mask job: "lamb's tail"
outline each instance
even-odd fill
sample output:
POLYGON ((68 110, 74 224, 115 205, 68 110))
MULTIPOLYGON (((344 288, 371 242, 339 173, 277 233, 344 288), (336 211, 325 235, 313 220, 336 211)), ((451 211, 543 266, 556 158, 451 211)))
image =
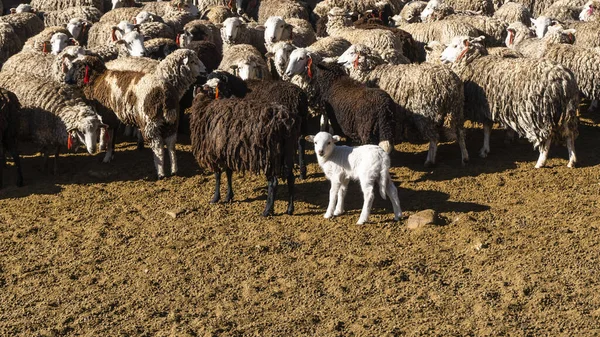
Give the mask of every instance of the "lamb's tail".
POLYGON ((379 184, 381 198, 382 197, 385 201, 386 197, 386 191, 388 186, 389 178, 390 159, 388 154, 379 152, 380 154, 381 163, 381 167, 379 177, 379 184))

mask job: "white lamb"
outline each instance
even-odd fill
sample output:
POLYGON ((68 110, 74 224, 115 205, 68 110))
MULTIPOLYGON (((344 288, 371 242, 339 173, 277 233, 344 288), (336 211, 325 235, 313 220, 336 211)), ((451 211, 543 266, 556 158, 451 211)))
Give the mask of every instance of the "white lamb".
POLYGON ((340 136, 333 136, 326 132, 320 132, 316 135, 305 137, 308 141, 313 142, 319 165, 327 178, 331 183, 328 207, 324 217, 329 218, 340 215, 344 213, 344 199, 347 191, 347 187, 350 180, 359 180, 364 198, 363 208, 357 224, 364 224, 368 219, 374 198, 374 186, 376 182, 379 184, 381 197, 386 199, 386 195, 390 197, 394 212, 394 220, 398 221, 402 215, 397 190, 389 174, 390 159, 387 153, 377 145, 365 145, 356 147, 342 146, 336 146, 335 142, 340 140, 340 136))

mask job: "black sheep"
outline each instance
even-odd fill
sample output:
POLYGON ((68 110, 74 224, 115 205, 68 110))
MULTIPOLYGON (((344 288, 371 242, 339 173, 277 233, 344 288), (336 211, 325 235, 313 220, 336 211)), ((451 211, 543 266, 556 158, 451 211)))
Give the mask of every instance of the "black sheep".
POLYGON ((220 92, 205 85, 202 90, 198 90, 192 106, 190 120, 192 151, 199 165, 215 172, 216 186, 212 203, 219 201, 221 172, 225 171, 228 181, 228 190, 225 202, 231 201, 233 196, 231 171, 248 171, 258 174, 265 174, 268 182, 268 194, 263 216, 273 215, 276 190, 279 175, 287 179, 289 198, 287 214, 292 214, 294 210, 294 192, 293 157, 295 153, 300 132, 300 120, 283 105, 256 100, 235 98, 225 99, 218 99, 220 92))
POLYGON ((2 187, 3 179, 2 171, 5 165, 5 151, 10 152, 17 169, 17 179, 16 186, 23 186, 23 178, 19 155, 17 148, 17 139, 19 128, 19 116, 20 104, 15 94, 5 89, 0 89, 0 188, 2 187))

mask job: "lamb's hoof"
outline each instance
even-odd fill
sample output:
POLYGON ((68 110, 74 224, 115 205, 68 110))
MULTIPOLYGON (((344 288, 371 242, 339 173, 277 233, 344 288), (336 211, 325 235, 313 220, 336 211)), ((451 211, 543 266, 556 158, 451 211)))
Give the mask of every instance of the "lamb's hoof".
POLYGON ((536 164, 535 167, 537 169, 541 168, 544 166, 541 164, 536 164))
POLYGON ((215 204, 219 202, 220 198, 220 196, 214 196, 209 203, 211 204, 215 204))
POLYGON ((401 214, 400 216, 396 216, 394 217, 394 221, 398 222, 398 220, 399 222, 401 218, 401 214))
POLYGON ((334 211, 333 215, 335 216, 339 216, 343 214, 345 211, 343 210, 339 211, 337 210, 335 211, 334 211))
POLYGON ((167 177, 164 175, 158 175, 157 178, 157 180, 163 180, 167 177))
POLYGON ((286 214, 291 215, 293 215, 294 211, 294 207, 288 207, 287 212, 286 210, 286 214))
POLYGON ((356 224, 358 225, 362 225, 366 223, 366 220, 361 219, 360 218, 356 224))
POLYGON ((263 217, 267 217, 273 215, 273 210, 265 210, 262 214, 263 217))
POLYGON ((224 201, 224 203, 231 203, 233 199, 233 195, 227 195, 224 201))
POLYGON ((330 213, 325 213, 324 216, 325 219, 328 219, 332 218, 333 215, 330 213))

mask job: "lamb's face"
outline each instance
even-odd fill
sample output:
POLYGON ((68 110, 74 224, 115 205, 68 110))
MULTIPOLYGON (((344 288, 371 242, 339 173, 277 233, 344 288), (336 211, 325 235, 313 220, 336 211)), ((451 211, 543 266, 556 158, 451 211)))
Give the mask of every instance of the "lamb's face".
POLYGON ((51 52, 53 55, 57 55, 59 53, 65 48, 67 47, 70 41, 67 35, 63 33, 56 33, 54 34, 53 34, 50 40, 51 48, 51 52))
POLYGON ((427 22, 429 17, 432 15, 435 10, 439 7, 440 3, 438 0, 430 0, 424 10, 420 13, 420 18, 422 22, 427 22))
POLYGON ((263 75, 262 72, 255 62, 242 62, 238 63, 237 67, 234 71, 234 74, 244 80, 253 79, 262 79, 263 75))
POLYGON ((532 26, 534 27, 536 34, 537 38, 543 38, 547 31, 549 26, 552 24, 552 20, 550 18, 543 16, 541 16, 536 19, 531 19, 532 26))
POLYGON ((314 147, 317 157, 325 158, 325 159, 329 157, 333 151, 335 147, 335 142, 340 140, 340 136, 334 136, 329 133, 325 132, 320 132, 313 136, 307 136, 307 140, 314 143, 314 147))
POLYGON ((226 19, 223 23, 221 30, 222 37, 225 42, 231 43, 236 41, 238 35, 242 25, 243 25, 242 21, 236 17, 226 19))
POLYGON ((136 57, 140 57, 146 55, 146 50, 143 42, 144 40, 142 35, 135 30, 125 34, 121 39, 115 43, 120 44, 127 50, 127 53, 131 56, 136 57))
POLYGON ((299 48, 295 50, 290 54, 289 62, 285 74, 288 77, 292 77, 293 75, 302 74, 306 72, 309 65, 309 61, 312 62, 309 54, 307 50, 303 48, 299 48))
POLYGON ((127 5, 127 1, 123 0, 112 0, 112 9, 120 8, 122 7, 126 7, 127 5))
POLYGON ((286 70, 290 56, 294 49, 294 47, 289 43, 285 42, 281 42, 278 46, 276 50, 273 58, 276 69, 279 75, 283 76, 286 70))
POLYGON ((352 45, 341 55, 338 58, 337 63, 341 64, 345 67, 349 69, 356 68, 364 61, 364 56, 361 55, 361 46, 357 45, 352 45))
POLYGON ((191 54, 193 55, 186 56, 183 58, 182 63, 184 67, 188 67, 189 68, 191 72, 191 76, 195 78, 203 74, 206 74, 206 68, 204 64, 199 59, 195 54, 191 54))
POLYGON ((184 31, 184 32, 178 35, 178 39, 179 47, 184 48, 186 48, 193 40, 193 36, 190 32, 186 31, 184 31))
POLYGON ((126 34, 134 30, 135 29, 135 25, 127 21, 121 21, 117 26, 119 30, 120 30, 122 34, 126 34))
POLYGON ((271 44, 281 40, 284 29, 286 25, 285 21, 282 17, 278 16, 270 16, 264 24, 265 28, 264 35, 264 39, 266 44, 271 44))
POLYGON ((579 20, 584 21, 588 21, 597 9, 595 6, 593 1, 588 1, 585 5, 583 9, 579 15, 579 20))

